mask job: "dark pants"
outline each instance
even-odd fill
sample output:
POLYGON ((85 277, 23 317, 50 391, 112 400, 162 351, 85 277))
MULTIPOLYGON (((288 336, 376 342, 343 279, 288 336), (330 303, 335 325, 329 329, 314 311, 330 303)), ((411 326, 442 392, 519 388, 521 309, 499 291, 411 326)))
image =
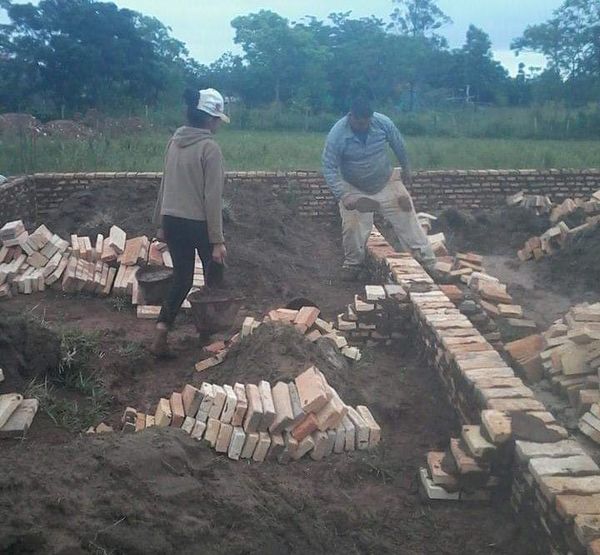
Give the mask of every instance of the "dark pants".
POLYGON ((193 284, 195 260, 195 252, 197 251, 204 269, 205 286, 210 287, 217 287, 223 284, 223 266, 212 261, 212 246, 209 241, 207 226, 206 222, 186 219, 170 216, 163 216, 162 226, 166 242, 173 261, 173 281, 166 299, 163 304, 158 320, 171 328, 179 311, 193 284))

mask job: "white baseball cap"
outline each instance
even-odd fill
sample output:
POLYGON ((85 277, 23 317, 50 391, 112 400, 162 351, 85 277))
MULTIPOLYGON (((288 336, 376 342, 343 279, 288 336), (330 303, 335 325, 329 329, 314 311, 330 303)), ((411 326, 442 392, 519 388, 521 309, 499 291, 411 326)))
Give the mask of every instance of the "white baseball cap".
POLYGON ((226 123, 230 123, 230 119, 224 112, 224 104, 225 104, 223 96, 216 90, 212 88, 199 90, 199 99, 197 109, 219 118, 226 123))

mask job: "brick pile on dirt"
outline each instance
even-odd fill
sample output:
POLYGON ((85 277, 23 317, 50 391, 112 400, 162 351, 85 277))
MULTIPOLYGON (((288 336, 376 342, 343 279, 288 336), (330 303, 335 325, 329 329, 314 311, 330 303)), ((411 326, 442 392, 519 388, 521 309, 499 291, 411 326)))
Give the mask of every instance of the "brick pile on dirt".
MULTIPOLYGON (((337 284, 331 287, 327 296, 315 294, 323 291, 323 285, 331 285, 336 278, 335 273, 342 262, 341 233, 336 222, 308 219, 298 214, 291 204, 286 204, 276 197, 269 186, 226 185, 224 218, 228 255, 226 278, 230 288, 244 295, 246 306, 254 309, 267 299, 275 306, 285 304, 291 299, 301 296, 313 299, 323 311, 330 314, 346 302, 353 291, 352 285, 337 284), (331 240, 332 233, 340 236, 339 244, 331 240), (320 260, 320 265, 314 265, 314 260, 320 260)), ((152 221, 157 192, 146 184, 131 182, 111 182, 97 184, 86 191, 75 193, 61 205, 60 209, 44 217, 44 223, 59 235, 67 237, 74 233, 91 236, 103 233, 112 225, 120 226, 130 236, 147 235, 151 238, 157 232, 152 221)))
POLYGON ((443 231, 446 236, 448 248, 452 250, 472 250, 488 254, 512 254, 516 248, 520 248, 524 241, 533 235, 543 233, 549 226, 549 217, 545 216, 533 216, 530 210, 522 207, 502 207, 496 210, 480 210, 468 212, 453 208, 445 209, 433 224, 434 231, 443 231))
POLYGON ((317 366, 323 373, 332 387, 344 398, 348 392, 348 375, 351 365, 329 340, 323 339, 313 343, 300 334, 294 327, 278 324, 266 323, 257 328, 251 336, 243 339, 232 347, 223 363, 203 374, 201 378, 218 383, 232 383, 239 382, 258 383, 261 379, 274 383, 281 381, 291 381, 308 367, 317 366))

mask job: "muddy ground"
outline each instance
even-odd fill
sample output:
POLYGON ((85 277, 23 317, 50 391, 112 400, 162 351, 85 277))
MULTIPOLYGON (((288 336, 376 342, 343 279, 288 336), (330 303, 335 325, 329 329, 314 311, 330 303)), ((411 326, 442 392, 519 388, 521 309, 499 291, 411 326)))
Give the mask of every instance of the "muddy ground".
MULTIPOLYGON (((131 435, 90 436, 59 426, 40 410, 26 441, 2 441, 0 484, 0 553, 274 553, 533 554, 536 542, 513 522, 506 499, 500 498, 491 504, 427 504, 417 494, 416 474, 430 448, 446 448, 450 435, 459 433, 459 425, 432 370, 420 362, 416 346, 408 340, 391 348, 366 349, 362 361, 352 366, 327 345, 309 343, 289 329, 261 327, 254 342, 242 342, 221 366, 199 376, 193 368, 202 347, 189 320, 182 316, 173 340, 176 359, 159 363, 144 350, 152 335, 154 323, 137 320, 133 311, 110 299, 66 295, 52 290, 43 294, 13 299, 1 305, 2 316, 24 315, 48 332, 47 347, 52 350, 52 334, 73 330, 94 335, 98 347, 89 357, 89 371, 99 378, 110 398, 105 421, 116 425, 124 406, 131 405, 143 411, 153 411, 158 399, 188 383, 287 379, 309 364, 317 364, 349 403, 367 403, 383 428, 383 441, 378 450, 331 457, 323 462, 307 460, 285 466, 230 461, 176 430, 151 430, 131 435)), ((338 224, 307 221, 273 198, 268 191, 231 190, 227 226, 230 284, 247 299, 237 322, 248 314, 259 315, 300 295, 314 300, 329 318, 341 311, 361 286, 339 281, 340 247, 338 224)), ((150 217, 154 197, 149 193, 124 193, 126 200, 105 188, 95 200, 83 195, 66 204, 66 211, 45 221, 50 228, 65 233, 105 232, 110 223, 122 224, 129 233, 153 233, 150 217)), ((0 362, 20 359, 27 368, 43 373, 44 356, 34 366, 14 349, 9 352, 0 343, 0 362)), ((81 394, 59 386, 57 394, 74 403, 87 403, 81 394)), ((17 382, 0 384, 0 394, 12 390, 17 382)))
MULTIPOLYGON (((508 290, 516 302, 525 308, 525 316, 535 321, 544 329, 568 310, 571 305, 586 301, 597 301, 600 296, 600 229, 581 235, 567 248, 550 257, 546 257, 539 261, 520 261, 516 253, 530 237, 540 235, 552 225, 547 216, 536 216, 527 209, 506 207, 491 211, 466 212, 453 209, 444 211, 435 225, 435 231, 444 231, 451 251, 471 250, 485 256, 484 266, 489 273, 509 285, 508 290)), ((580 222, 569 222, 572 227, 580 222)))

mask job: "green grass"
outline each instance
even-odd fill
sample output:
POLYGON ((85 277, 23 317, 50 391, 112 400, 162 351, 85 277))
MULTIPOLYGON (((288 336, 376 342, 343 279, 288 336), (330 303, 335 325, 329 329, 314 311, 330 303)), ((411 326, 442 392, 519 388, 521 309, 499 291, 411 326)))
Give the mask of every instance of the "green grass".
MULTIPOLYGON (((158 171, 162 169, 164 148, 170 133, 154 131, 150 133, 113 138, 101 138, 88 141, 58 140, 45 137, 30 141, 13 138, 0 140, 0 174, 9 175, 36 172, 69 171, 158 171)), ((559 141, 424 137, 406 137, 414 169, 582 168, 600 167, 600 141, 559 141)), ((319 169, 325 133, 226 130, 217 136, 223 150, 228 170, 264 170, 319 169)))
POLYGON ((61 359, 57 374, 51 381, 47 378, 43 381, 34 381, 27 387, 26 396, 38 398, 42 410, 47 413, 56 424, 72 431, 82 431, 93 425, 97 424, 108 415, 111 399, 96 368, 96 364, 103 355, 99 345, 99 337, 95 334, 82 332, 78 330, 67 330, 62 334, 61 349, 61 359))

